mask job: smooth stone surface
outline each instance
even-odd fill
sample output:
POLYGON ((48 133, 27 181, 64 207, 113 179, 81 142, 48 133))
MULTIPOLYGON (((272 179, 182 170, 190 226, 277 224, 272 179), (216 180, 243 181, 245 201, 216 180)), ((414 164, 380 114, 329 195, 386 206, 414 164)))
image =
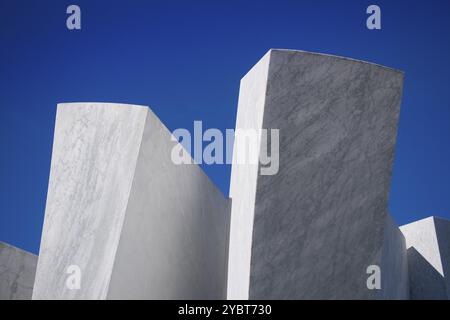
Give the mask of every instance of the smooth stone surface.
POLYGON ((400 228, 406 239, 409 270, 410 288, 410 296, 412 300, 446 299, 450 299, 450 260, 450 221, 436 217, 429 217, 424 219, 405 225, 400 228))
POLYGON ((0 242, 0 300, 30 300, 32 296, 33 287, 35 276, 37 261, 37 256, 25 251, 2 242, 0 242))
POLYGON ((57 109, 51 165, 43 231, 41 242, 33 299, 101 299, 106 297, 129 197, 147 112, 147 107, 109 104, 74 103, 72 104, 59 104, 57 109), (72 264, 81 268, 82 290, 71 290, 66 286, 67 270, 72 264))
POLYGON ((177 166, 172 163, 170 153, 175 143, 168 131, 147 107, 106 103, 71 103, 58 105, 49 185, 44 225, 33 299, 164 299, 219 298, 225 296, 226 266, 228 239, 229 203, 196 165, 177 166), (69 265, 77 265, 81 270, 81 288, 74 290, 65 285, 69 276, 66 272, 69 265))
POLYGON ((225 299, 226 291, 230 209, 230 203, 209 179, 198 165, 174 165, 171 160, 171 150, 177 142, 173 142, 171 134, 155 115, 149 109, 148 113, 129 201, 117 253, 107 299, 131 298, 136 299, 225 299))
MULTIPOLYGON (((278 174, 271 176, 255 175, 254 168, 233 166, 230 193, 232 200, 228 294, 229 299, 370 299, 388 296, 402 299, 407 298, 406 283, 392 284, 380 290, 368 290, 366 283, 368 276, 366 270, 369 265, 380 265, 388 276, 401 282, 404 263, 400 261, 386 261, 385 245, 386 229, 389 224, 387 205, 403 82, 403 73, 373 64, 340 57, 289 50, 272 50, 242 79, 238 108, 237 127, 280 129, 280 166, 278 174)), ((399 244, 392 244, 391 251, 401 251, 402 237, 390 236, 399 244)))
MULTIPOLYGON (((228 298, 235 299, 247 299, 250 277, 250 267, 253 223, 258 172, 258 164, 237 164, 237 154, 233 151, 233 163, 231 175, 230 194, 232 200, 232 216, 231 220, 229 260, 228 265, 228 298)), ((236 123, 236 129, 248 129, 261 128, 263 120, 263 112, 265 101, 265 95, 261 94, 264 91, 267 84, 267 72, 270 59, 270 55, 266 54, 251 70, 241 81, 241 89, 239 94, 238 111, 236 123)))

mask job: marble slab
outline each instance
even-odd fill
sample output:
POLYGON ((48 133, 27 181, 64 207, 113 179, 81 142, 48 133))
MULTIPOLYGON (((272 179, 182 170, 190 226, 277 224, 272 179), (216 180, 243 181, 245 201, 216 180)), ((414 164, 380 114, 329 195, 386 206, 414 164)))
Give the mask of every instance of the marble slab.
POLYGON ((68 103, 58 105, 44 225, 33 295, 33 299, 210 299, 225 297, 230 203, 196 165, 174 165, 170 156, 173 146, 178 143, 172 139, 172 135, 148 107, 142 106, 107 103, 68 103), (74 266, 81 276, 79 289, 67 282, 73 274, 74 266))
POLYGON ((393 261, 385 258, 397 251, 401 254, 405 244, 396 226, 389 233, 392 223, 387 211, 387 206, 403 83, 403 73, 383 66, 342 57, 300 51, 275 49, 269 51, 241 81, 236 128, 279 129, 279 172, 274 175, 262 175, 254 165, 233 165, 230 192, 232 206, 228 274, 228 299, 350 299, 407 298, 406 277, 397 275, 406 274, 404 258, 393 261), (377 290, 368 290, 366 268, 371 265, 379 265, 384 275, 398 282, 377 290), (389 255, 384 241, 387 236, 398 242, 391 245, 389 255))

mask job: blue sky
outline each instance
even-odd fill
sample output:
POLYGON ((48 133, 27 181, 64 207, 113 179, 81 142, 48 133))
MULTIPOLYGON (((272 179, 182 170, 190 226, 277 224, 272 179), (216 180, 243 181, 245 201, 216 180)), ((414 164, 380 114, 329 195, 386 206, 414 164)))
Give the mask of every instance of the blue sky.
MULTIPOLYGON (((450 218, 450 18, 450 0, 382 1, 337 1, 331 0, 297 1, 246 1, 242 0, 190 1, 102 1, 96 0, 50 1, 0 0, 0 139, 1 143, 0 186, 0 240, 37 253, 42 229, 50 164, 56 104, 62 102, 85 101, 106 101, 149 105, 170 130, 193 127, 194 120, 202 120, 204 128, 234 129, 240 78, 271 48, 290 48, 341 55, 373 62, 400 69, 405 72, 405 85, 400 120, 389 208, 398 223, 402 224, 431 215, 450 218), (82 30, 69 32, 66 27, 66 7, 71 4, 80 5, 82 14, 82 30), (371 4, 380 5, 382 12, 382 30, 371 31, 366 28, 366 7, 371 4)), ((224 193, 228 194, 230 165, 204 166, 204 170, 224 193)))

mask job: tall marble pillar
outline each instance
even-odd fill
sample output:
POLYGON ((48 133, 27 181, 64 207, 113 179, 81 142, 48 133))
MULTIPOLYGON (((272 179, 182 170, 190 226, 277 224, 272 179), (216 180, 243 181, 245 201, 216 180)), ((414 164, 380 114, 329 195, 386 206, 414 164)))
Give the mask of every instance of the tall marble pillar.
POLYGON ((171 152, 178 142, 148 107, 106 103, 70 103, 58 104, 44 225, 33 295, 33 299, 218 299, 226 296, 226 271, 230 204, 197 165, 175 165, 171 158, 171 152))
MULTIPOLYGON (((387 206, 403 83, 403 74, 399 71, 374 64, 336 56, 289 50, 270 50, 241 80, 236 129, 279 129, 279 171, 272 175, 262 175, 262 165, 233 163, 230 192, 232 206, 228 274, 228 299, 341 299, 408 298, 405 245, 404 238, 387 212, 387 206), (367 268, 374 265, 381 268, 381 289, 369 289, 367 268)), ((235 145, 240 142, 236 135, 235 145)))

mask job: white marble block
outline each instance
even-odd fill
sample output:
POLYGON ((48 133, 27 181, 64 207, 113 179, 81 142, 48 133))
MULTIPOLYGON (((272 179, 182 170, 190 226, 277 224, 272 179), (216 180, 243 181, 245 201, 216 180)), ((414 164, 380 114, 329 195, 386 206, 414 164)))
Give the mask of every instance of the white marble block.
POLYGON ((32 294, 37 262, 37 256, 2 242, 0 242, 0 300, 31 300, 32 294))
POLYGON ((172 135, 148 107, 106 103, 69 103, 58 104, 44 225, 33 295, 33 299, 217 299, 226 297, 226 271, 230 204, 197 165, 175 165, 171 159, 172 148, 177 142, 172 141, 172 135))
POLYGON ((403 237, 387 212, 387 206, 404 74, 398 71, 374 64, 335 56, 288 50, 270 50, 241 81, 236 129, 279 129, 279 172, 274 175, 260 175, 261 166, 252 164, 233 164, 230 191, 232 204, 228 274, 228 299, 361 299, 390 298, 405 299, 408 295, 405 244, 403 237), (365 272, 370 264, 381 267, 382 289, 369 290, 366 284, 369 275, 365 272))
POLYGON ((450 300, 450 221, 448 220, 436 217, 429 217, 424 219, 402 226, 400 228, 406 239, 410 284, 410 299, 415 300, 443 299, 450 300))

